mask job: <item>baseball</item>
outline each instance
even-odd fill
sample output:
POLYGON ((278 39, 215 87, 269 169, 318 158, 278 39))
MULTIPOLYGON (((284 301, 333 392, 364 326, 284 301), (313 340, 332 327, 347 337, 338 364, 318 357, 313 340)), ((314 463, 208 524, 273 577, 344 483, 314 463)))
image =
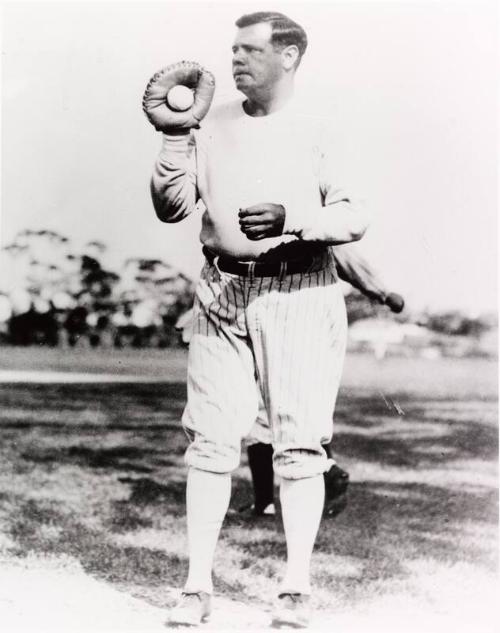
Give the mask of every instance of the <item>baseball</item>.
POLYGON ((167 97, 168 104, 173 110, 180 111, 184 111, 190 108, 194 101, 194 94, 191 89, 183 85, 176 85, 169 90, 167 97))

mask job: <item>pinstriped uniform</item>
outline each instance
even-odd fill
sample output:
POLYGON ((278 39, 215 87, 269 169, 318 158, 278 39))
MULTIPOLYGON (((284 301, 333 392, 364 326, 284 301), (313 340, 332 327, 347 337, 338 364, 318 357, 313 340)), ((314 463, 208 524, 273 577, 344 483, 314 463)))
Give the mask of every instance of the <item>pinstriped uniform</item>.
POLYGON ((276 472, 287 479, 310 477, 324 472, 329 466, 321 444, 331 440, 333 412, 344 360, 347 326, 344 300, 330 252, 326 249, 318 256, 314 272, 286 274, 271 277, 239 276, 220 271, 215 263, 206 262, 197 287, 194 309, 193 335, 190 345, 188 368, 188 402, 183 417, 183 424, 192 441, 186 453, 186 461, 189 466, 214 472, 229 472, 239 465, 241 439, 249 433, 258 413, 260 397, 263 401, 271 427, 276 472))
POLYGON ((328 244, 359 239, 367 224, 363 207, 342 185, 342 165, 330 134, 293 98, 278 110, 260 118, 247 115, 242 101, 225 103, 211 110, 200 129, 187 135, 165 135, 152 178, 152 197, 158 216, 168 222, 178 222, 194 211, 200 199, 204 207, 200 240, 208 253, 196 293, 188 366, 188 401, 182 420, 191 442, 185 454, 188 466, 212 472, 228 473, 239 465, 241 439, 249 434, 263 401, 271 429, 276 472, 287 479, 310 477, 324 472, 329 466, 321 444, 331 440, 332 417, 344 360, 347 325, 344 300, 328 244), (281 235, 251 241, 240 227, 238 210, 261 203, 280 204, 286 211, 281 235), (255 273, 273 271, 276 263, 281 274, 258 277, 255 273), (224 270, 242 271, 241 262, 248 262, 247 274, 230 274, 224 270))

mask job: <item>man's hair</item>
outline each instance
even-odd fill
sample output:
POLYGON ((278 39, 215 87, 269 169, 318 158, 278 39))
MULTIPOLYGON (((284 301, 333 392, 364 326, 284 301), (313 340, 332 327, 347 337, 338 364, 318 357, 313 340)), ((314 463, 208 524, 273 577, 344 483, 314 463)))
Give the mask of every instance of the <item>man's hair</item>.
POLYGON ((267 12, 263 11, 244 15, 237 20, 235 24, 239 29, 261 23, 270 23, 272 29, 271 42, 273 46, 281 49, 291 45, 297 46, 299 54, 297 66, 305 52, 308 44, 306 32, 301 26, 283 14, 278 12, 267 12))

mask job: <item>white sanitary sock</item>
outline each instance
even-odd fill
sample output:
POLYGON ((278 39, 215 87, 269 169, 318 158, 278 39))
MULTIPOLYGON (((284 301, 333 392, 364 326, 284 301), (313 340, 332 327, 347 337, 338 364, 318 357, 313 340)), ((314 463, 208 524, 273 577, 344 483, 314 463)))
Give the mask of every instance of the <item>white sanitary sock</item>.
POLYGON ((311 590, 310 581, 310 565, 312 552, 321 520, 324 502, 324 479, 323 474, 309 478, 293 480, 289 479, 283 479, 280 486, 280 496, 284 528, 287 545, 287 564, 285 576, 282 583, 282 591, 293 591, 309 594, 311 590))
POLYGON ((213 473, 190 468, 188 472, 186 496, 189 560, 189 572, 184 591, 192 592, 200 590, 212 593, 212 568, 214 554, 221 526, 228 508, 231 494, 231 475, 213 473))

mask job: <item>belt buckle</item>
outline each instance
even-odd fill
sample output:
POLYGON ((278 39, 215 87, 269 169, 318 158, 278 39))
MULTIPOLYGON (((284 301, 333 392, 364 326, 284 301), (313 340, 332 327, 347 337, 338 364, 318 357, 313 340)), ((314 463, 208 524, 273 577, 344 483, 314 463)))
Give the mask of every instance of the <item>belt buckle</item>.
POLYGON ((253 283, 255 276, 256 261, 252 260, 245 263, 247 269, 247 273, 246 275, 249 279, 250 283, 253 283))
POLYGON ((306 269, 305 274, 311 274, 314 272, 316 272, 321 269, 322 257, 322 255, 313 254, 311 258, 311 261, 309 265, 306 269))

